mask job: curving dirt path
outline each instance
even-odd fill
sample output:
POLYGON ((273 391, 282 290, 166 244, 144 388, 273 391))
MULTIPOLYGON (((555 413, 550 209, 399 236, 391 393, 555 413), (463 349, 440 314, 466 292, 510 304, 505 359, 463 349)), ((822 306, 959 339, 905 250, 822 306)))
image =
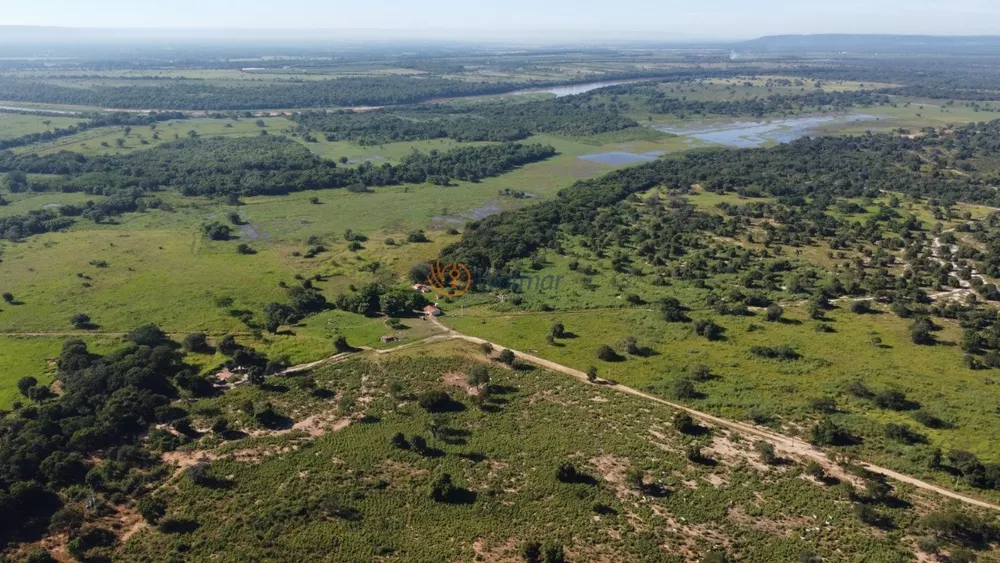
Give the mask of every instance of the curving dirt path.
MULTIPOLYGON (((599 378, 593 384, 588 381, 586 373, 570 367, 476 337, 463 334, 442 324, 438 318, 430 317, 431 322, 443 332, 393 348, 376 350, 365 349, 337 354, 321 360, 288 368, 281 374, 288 374, 308 370, 322 365, 344 361, 363 351, 369 351, 376 355, 383 355, 425 344, 449 340, 461 340, 475 344, 489 343, 497 349, 509 349, 519 359, 555 372, 565 374, 587 383, 603 386, 684 412, 701 421, 771 442, 779 452, 801 458, 807 458, 820 464, 829 474, 842 478, 849 478, 843 469, 821 449, 801 439, 777 433, 752 424, 726 419, 625 386, 599 378)), ((976 499, 893 470, 864 462, 858 464, 870 471, 894 480, 974 506, 1000 511, 1000 505, 976 499)))
MULTIPOLYGON (((803 440, 781 434, 747 423, 722 418, 625 386, 598 378, 594 384, 606 385, 620 392, 642 398, 689 414, 696 419, 733 430, 771 442, 776 449, 787 454, 816 461, 831 474, 842 478, 846 476, 842 468, 821 449, 803 440)), ((866 469, 894 480, 975 506, 1000 511, 1000 505, 985 502, 889 469, 862 462, 859 464, 866 469)), ((517 358, 553 371, 571 376, 588 383, 586 373, 531 354, 522 352, 490 342, 497 349, 510 349, 517 358)), ((489 342, 483 339, 462 334, 445 326, 436 318, 432 318, 433 322, 444 331, 452 339, 458 339, 477 344, 489 342)), ((419 344, 431 339, 441 339, 439 335, 412 344, 419 344)))

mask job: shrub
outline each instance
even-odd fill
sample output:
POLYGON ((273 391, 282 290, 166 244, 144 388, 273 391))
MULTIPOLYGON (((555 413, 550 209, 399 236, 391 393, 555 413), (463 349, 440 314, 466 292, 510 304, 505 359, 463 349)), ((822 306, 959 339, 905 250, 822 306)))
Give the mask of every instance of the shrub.
POLYGON ((811 409, 826 414, 831 414, 837 412, 837 405, 835 399, 831 397, 821 397, 810 399, 809 404, 811 409))
POLYGON ((625 483, 634 490, 642 490, 644 487, 644 473, 640 468, 632 467, 627 470, 625 477, 625 483))
POLYGON ((557 322, 551 326, 550 335, 554 338, 563 338, 565 335, 565 328, 562 322, 557 322))
POLYGON ((508 365, 512 365, 517 356, 509 349, 505 349, 500 352, 498 356, 498 360, 502 363, 508 365))
POLYGON ((575 482, 579 478, 579 474, 575 466, 571 463, 567 462, 563 462, 558 466, 556 473, 556 477, 560 482, 569 483, 575 482))
POLYGON ((914 413, 913 416, 914 420, 928 428, 937 429, 943 428, 947 426, 946 422, 940 418, 924 410, 921 410, 914 413))
POLYGON ((678 431, 685 434, 693 433, 698 427, 697 423, 694 420, 688 413, 682 411, 675 415, 672 420, 672 426, 678 431))
POLYGON ((853 440, 852 436, 844 429, 835 423, 829 417, 824 417, 810 430, 810 437, 813 444, 820 445, 841 445, 849 443, 853 440))
POLYGON ((391 439, 391 443, 395 448, 402 449, 409 449, 410 445, 407 441, 404 434, 400 432, 398 432, 393 435, 391 439))
POLYGON ((77 537, 70 541, 67 547, 70 554, 79 560, 84 561, 90 558, 90 552, 99 548, 111 547, 115 545, 117 541, 117 537, 112 531, 102 528, 92 527, 82 531, 77 537))
POLYGON ((601 345, 597 350, 596 355, 598 359, 607 362, 614 362, 619 361, 622 359, 619 355, 614 349, 607 345, 601 345))
POLYGON ((168 341, 167 335, 157 326, 150 323, 138 327, 126 334, 126 339, 138 345, 155 347, 168 341))
POLYGON ((427 452, 427 445, 426 441, 422 436, 418 435, 413 435, 410 439, 409 443, 413 450, 420 454, 423 454, 427 452))
POLYGON ((485 365, 477 364, 470 369, 467 378, 468 384, 475 387, 478 387, 489 383, 490 379, 489 373, 485 365))
POLYGON ((426 235, 424 231, 420 230, 415 231, 411 232, 407 235, 407 241, 411 243, 419 243, 430 242, 426 235))
POLYGON ((38 385, 38 381, 35 377, 31 376, 26 376, 19 379, 17 383, 17 387, 21 395, 28 398, 28 393, 38 385))
POLYGON ((713 341, 721 339, 725 329, 711 320, 699 320, 695 322, 694 329, 696 334, 704 337, 709 340, 713 341))
POLYGON ((494 350, 493 345, 489 342, 483 342, 480 346, 481 352, 487 357, 492 355, 494 350))
POLYGON ((70 318, 70 322, 73 327, 79 329, 83 329, 89 327, 91 322, 91 317, 84 313, 77 313, 70 318))
POLYGON ((522 544, 520 549, 522 557, 526 563, 542 563, 542 544, 536 541, 527 541, 522 544))
POLYGON ((664 298, 660 303, 660 311, 665 321, 670 322, 687 322, 690 320, 685 313, 685 310, 678 299, 674 298, 664 298))
POLYGON ((775 359, 783 361, 798 360, 801 356, 793 349, 788 345, 774 347, 766 346, 752 346, 750 349, 751 354, 760 358, 769 359, 775 359))
POLYGON ((230 240, 232 231, 229 226, 219 222, 213 222, 203 225, 203 231, 206 237, 212 240, 221 241, 230 240))
POLYGON ((900 424, 889 423, 885 425, 884 432, 887 438, 891 440, 911 445, 913 444, 926 442, 927 438, 923 435, 915 431, 906 425, 900 424))
POLYGON ((911 325, 910 331, 912 342, 919 345, 931 345, 935 343, 935 339, 931 331, 933 327, 928 319, 919 319, 911 325))
POLYGON ((702 364, 693 364, 688 371, 688 377, 695 381, 704 382, 712 379, 712 374, 709 366, 702 364))
POLYGON ((870 313, 872 309, 870 301, 866 300, 856 300, 851 303, 850 308, 850 312, 857 314, 865 314, 870 313))
POLYGON ((803 471, 808 475, 816 479, 821 481, 826 478, 826 473, 822 466, 815 461, 810 460, 806 465, 803 471))
POLYGON ((59 563, 49 552, 42 548, 36 548, 26 553, 23 559, 20 560, 21 563, 59 563))
POLYGON ((597 377, 597 368, 594 366, 589 366, 586 373, 587 380, 592 383, 596 381, 597 377))
POLYGON ((780 321, 784 313, 784 309, 780 305, 776 304, 771 304, 766 311, 766 317, 767 321, 772 322, 776 322, 780 321))
POLYGON ((778 460, 773 444, 763 440, 760 440, 755 443, 754 448, 760 454, 762 462, 768 465, 774 464, 778 460))
POLYGON ((897 390, 886 390, 877 394, 874 398, 875 404, 881 408, 898 411, 909 409, 911 404, 907 399, 905 393, 897 390))
POLYGON ((451 409, 453 405, 453 401, 449 394, 440 390, 433 390, 422 393, 419 397, 417 402, 422 408, 428 412, 445 412, 451 409))
POLYGON ((214 420, 211 427, 211 431, 215 434, 219 434, 220 435, 226 433, 229 429, 229 423, 227 418, 220 416, 214 420))
POLYGON ((699 397, 699 394, 693 382, 688 379, 680 379, 675 381, 672 387, 672 391, 674 396, 679 399, 694 399, 699 397))
POLYGON ((159 498, 146 496, 138 500, 137 509, 146 522, 152 525, 156 525, 166 512, 167 506, 166 502, 159 498))
POLYGON ((921 520, 922 525, 940 537, 959 544, 964 547, 982 547, 1000 538, 1000 534, 996 525, 983 519, 976 515, 952 510, 930 513, 921 520))
POLYGON ((207 337, 204 332, 194 332, 185 336, 182 342, 183 349, 190 352, 200 352, 208 349, 207 337))
POLYGON ((846 390, 849 394, 859 398, 869 398, 873 396, 873 392, 869 389, 865 383, 859 380, 855 380, 847 385, 846 390))
POLYGON ((431 485, 430 497, 435 501, 441 503, 451 502, 456 495, 459 489, 454 485, 450 474, 444 473, 437 478, 431 485))
POLYGON ((337 353, 343 353, 353 351, 353 347, 348 344, 346 337, 342 335, 338 335, 334 340, 333 344, 334 348, 337 353))

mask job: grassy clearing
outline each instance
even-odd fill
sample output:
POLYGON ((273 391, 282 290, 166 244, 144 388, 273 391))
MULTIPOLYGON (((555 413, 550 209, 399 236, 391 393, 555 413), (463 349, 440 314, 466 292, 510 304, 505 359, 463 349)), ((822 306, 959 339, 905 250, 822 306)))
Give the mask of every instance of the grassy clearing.
POLYGON ((27 192, 17 194, 3 193, 3 199, 8 203, 0 207, 0 217, 23 215, 31 211, 46 209, 55 209, 63 205, 82 205, 89 201, 100 201, 104 197, 79 193, 44 192, 38 193, 27 192))
MULTIPOLYGON (((54 361, 59 355, 63 343, 66 337, 21 337, 0 335, 0 361, 5 369, 0 378, 0 409, 9 409, 15 401, 25 401, 16 388, 16 384, 19 379, 26 376, 33 376, 43 385, 51 384, 55 377, 57 368, 54 361)), ((79 334, 87 342, 89 349, 99 354, 107 353, 121 345, 121 338, 79 334)))
POLYGON ((0 112, 0 139, 11 139, 34 133, 41 133, 52 129, 68 127, 80 123, 79 119, 67 117, 47 117, 0 112))
POLYGON ((97 128, 49 142, 20 147, 15 152, 27 154, 50 154, 65 150, 76 152, 89 156, 103 154, 122 154, 138 150, 148 149, 162 143, 185 137, 192 131, 201 136, 240 136, 259 135, 263 129, 270 134, 278 134, 294 126, 292 122, 282 117, 265 117, 263 118, 242 118, 238 120, 206 118, 189 119, 157 123, 155 129, 145 127, 133 129, 127 137, 121 127, 107 127, 97 128), (255 123, 259 119, 263 119, 266 127, 262 128, 255 123), (124 140, 124 146, 118 146, 117 140, 124 140))
MULTIPOLYGON (((581 370, 597 365, 600 375, 671 398, 673 382, 685 376, 693 365, 706 364, 717 377, 697 385, 704 398, 685 401, 696 407, 734 419, 745 419, 751 410, 775 417, 784 432, 801 433, 816 417, 809 400, 825 396, 836 397, 844 424, 870 434, 874 423, 905 422, 927 434, 931 445, 949 449, 968 449, 989 460, 1000 459, 990 430, 997 423, 1000 395, 991 377, 961 368, 961 353, 955 345, 962 335, 957 325, 945 324, 937 346, 913 346, 909 340, 908 323, 890 314, 856 315, 841 309, 831 312, 826 321, 837 332, 820 334, 802 309, 786 306, 787 323, 765 323, 761 317, 719 317, 703 311, 691 313, 693 318, 712 318, 727 329, 724 342, 711 342, 693 334, 690 324, 665 324, 654 311, 632 310, 504 314, 469 308, 462 315, 445 317, 445 323, 460 331, 528 351, 581 370), (869 401, 856 399, 846 392, 847 384, 859 379, 876 391, 899 388, 912 400, 954 425, 945 430, 927 430, 912 420, 912 413, 880 410, 869 401), (594 354, 603 343, 617 348, 621 338, 635 335, 640 345, 651 347, 656 353, 648 357, 628 357, 627 361, 612 363, 599 361, 594 354), (791 345, 802 357, 801 361, 785 362, 757 359, 748 352, 753 345, 791 345), (560 341, 554 346, 545 343, 550 327, 559 320, 576 337, 560 341), (874 333, 882 339, 879 348, 871 344, 874 333)), ((925 447, 907 448, 875 438, 862 448, 881 462, 907 471, 918 471, 925 447)))

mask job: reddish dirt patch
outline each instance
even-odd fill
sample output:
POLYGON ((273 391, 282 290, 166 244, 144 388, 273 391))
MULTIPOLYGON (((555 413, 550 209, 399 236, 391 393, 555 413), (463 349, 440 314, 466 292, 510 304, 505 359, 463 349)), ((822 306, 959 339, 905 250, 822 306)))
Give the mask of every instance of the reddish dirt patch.
POLYGON ((459 372, 447 372, 442 377, 442 381, 447 385, 464 389, 468 395, 477 395, 481 392, 479 388, 468 384, 467 377, 466 375, 459 372))

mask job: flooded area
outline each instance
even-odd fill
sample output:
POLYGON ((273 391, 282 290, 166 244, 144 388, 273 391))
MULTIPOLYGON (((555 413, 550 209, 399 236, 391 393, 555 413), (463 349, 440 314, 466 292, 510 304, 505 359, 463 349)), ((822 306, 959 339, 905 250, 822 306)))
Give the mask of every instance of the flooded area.
POLYGON ((666 151, 652 151, 644 153, 637 153, 622 151, 613 151, 609 152, 582 155, 577 158, 591 162, 609 165, 621 165, 654 161, 666 151))
POLYGON ((557 97, 561 97, 585 93, 600 88, 617 85, 635 83, 648 81, 653 79, 648 78, 644 79, 619 80, 615 81, 599 81, 572 85, 545 87, 541 88, 518 90, 509 93, 512 95, 535 94, 542 93, 549 93, 553 94, 557 97))
POLYGON ((28 113, 35 112, 39 112, 52 114, 73 115, 80 115, 82 112, 74 111, 60 110, 36 108, 9 106, 4 106, 0 105, 0 111, 23 112, 28 113))
MULTIPOLYGON (((446 216, 435 216, 431 217, 432 222, 462 225, 469 221, 477 221, 501 212, 509 208, 502 205, 503 198, 498 197, 485 202, 483 205, 458 214, 456 217, 446 216)), ((520 199, 533 199, 538 197, 538 194, 531 192, 520 192, 524 195, 520 199)))
POLYGON ((816 116, 758 121, 752 122, 740 121, 721 124, 694 123, 684 126, 671 125, 654 127, 659 131, 692 138, 705 142, 740 148, 752 148, 759 147, 769 142, 787 143, 808 135, 824 126, 878 120, 876 116, 865 114, 851 114, 834 116, 816 116))

